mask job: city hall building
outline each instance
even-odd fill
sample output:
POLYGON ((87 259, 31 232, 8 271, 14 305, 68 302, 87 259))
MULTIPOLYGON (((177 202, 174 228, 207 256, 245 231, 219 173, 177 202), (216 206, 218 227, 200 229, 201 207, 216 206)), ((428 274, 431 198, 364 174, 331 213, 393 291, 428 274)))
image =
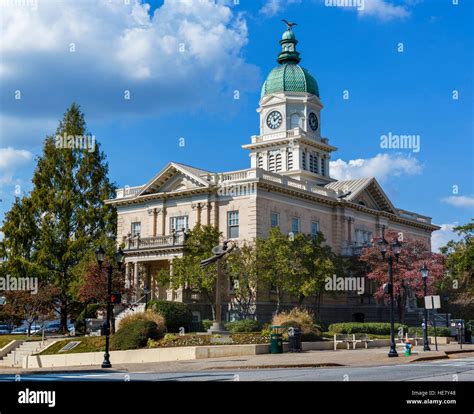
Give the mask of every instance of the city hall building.
MULTIPOLYGON (((198 225, 212 225, 219 229, 225 239, 251 242, 257 237, 265 237, 271 228, 277 226, 285 233, 302 233, 314 235, 320 230, 335 253, 347 257, 359 255, 362 248, 370 243, 371 239, 380 237, 383 229, 394 230, 423 241, 430 250, 432 232, 438 229, 428 217, 397 208, 391 202, 374 177, 343 181, 331 179, 330 162, 332 152, 337 150, 321 132, 323 106, 321 101, 317 82, 310 72, 299 65, 300 57, 294 32, 289 28, 282 35, 278 65, 272 70, 263 84, 259 106, 259 134, 252 136, 250 141, 242 146, 250 155, 250 167, 240 170, 215 173, 175 162, 168 163, 144 185, 118 189, 115 198, 106 202, 116 206, 118 214, 117 242, 125 245, 127 283, 136 288, 137 298, 142 297, 145 285, 151 290, 151 297, 189 303, 192 308, 195 321, 211 317, 211 309, 202 294, 186 288, 172 290, 167 286, 158 286, 153 276, 161 269, 172 269, 172 260, 183 254, 184 231, 198 225)), ((319 298, 317 318, 327 323, 337 321, 378 321, 387 319, 387 307, 373 299, 374 285, 367 281, 364 294, 349 292, 339 295, 324 295, 319 298)), ((275 309, 277 297, 272 288, 256 288, 255 318, 267 322, 275 309)), ((233 319, 232 285, 226 280, 221 288, 223 295, 223 319, 233 319)), ((407 318, 417 314, 415 297, 407 301, 407 318)), ((296 298, 283 295, 282 307, 296 305, 296 298)), ((315 305, 316 298, 306 298, 305 303, 309 306, 315 305)))

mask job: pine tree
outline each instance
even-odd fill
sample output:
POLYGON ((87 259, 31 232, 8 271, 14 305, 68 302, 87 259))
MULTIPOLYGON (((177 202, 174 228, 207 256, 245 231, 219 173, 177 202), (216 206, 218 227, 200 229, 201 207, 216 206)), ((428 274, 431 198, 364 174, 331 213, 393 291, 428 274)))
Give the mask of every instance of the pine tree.
MULTIPOLYGON (((73 293, 71 287, 74 281, 74 269, 92 248, 105 240, 110 244, 115 239, 116 223, 116 211, 112 206, 104 204, 104 200, 113 197, 115 187, 108 180, 108 165, 97 141, 93 150, 72 145, 68 148, 58 145, 58 137, 78 137, 82 139, 93 136, 87 133, 84 115, 77 104, 72 104, 65 114, 57 129, 55 137, 49 136, 45 139, 42 156, 38 158, 32 181, 34 189, 21 200, 17 200, 12 209, 6 216, 1 230, 5 233, 2 249, 8 260, 8 271, 17 274, 26 264, 40 270, 50 283, 58 288, 57 305, 59 309, 62 330, 67 332, 67 321, 69 312, 73 303, 73 293)), ((73 140, 60 142, 73 144, 73 140)))

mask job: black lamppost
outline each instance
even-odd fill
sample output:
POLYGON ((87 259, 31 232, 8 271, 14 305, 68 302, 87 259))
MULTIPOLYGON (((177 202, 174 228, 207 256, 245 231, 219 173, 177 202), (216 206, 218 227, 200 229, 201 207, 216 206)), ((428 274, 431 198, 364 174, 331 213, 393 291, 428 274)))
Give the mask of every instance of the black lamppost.
POLYGON ((148 300, 149 295, 151 291, 150 290, 147 284, 145 284, 144 289, 145 303, 145 307, 147 306, 148 300))
POLYGON ((446 327, 449 328, 449 313, 448 311, 449 297, 446 293, 444 296, 443 294, 443 300, 445 305, 446 323, 446 327))
MULTIPOLYGON (((393 285, 393 256, 398 261, 399 256, 401 251, 401 244, 398 239, 390 245, 392 254, 387 257, 388 263, 388 275, 389 277, 387 287, 388 292, 390 296, 390 350, 388 354, 389 357, 398 357, 398 354, 396 350, 395 340, 394 325, 394 308, 393 285)), ((383 259, 385 259, 389 244, 385 239, 383 234, 382 237, 378 242, 380 251, 382 255, 383 259)))
MULTIPOLYGON (((101 366, 103 368, 111 368, 109 349, 110 323, 112 312, 113 310, 111 301, 112 289, 112 281, 113 267, 111 263, 107 266, 107 304, 106 323, 104 327, 106 338, 106 345, 105 349, 104 360, 101 366)), ((122 265, 123 265, 125 256, 121 248, 119 248, 114 255, 115 261, 119 270, 122 270, 122 265)), ((95 252, 97 263, 98 261, 100 272, 102 269, 102 265, 105 258, 105 253, 102 247, 100 245, 95 252)))
POLYGON ((423 344, 424 342, 423 350, 426 351, 430 351, 430 348, 428 342, 428 310, 426 306, 427 286, 427 281, 429 274, 429 270, 426 265, 426 263, 424 263, 422 268, 420 269, 420 273, 421 273, 424 285, 425 310, 424 311, 424 333, 423 344))
POLYGON ((214 263, 217 263, 217 269, 216 286, 215 319, 212 326, 207 332, 214 333, 222 333, 227 332, 222 322, 222 299, 221 284, 222 272, 220 264, 221 259, 226 255, 230 253, 236 246, 235 241, 231 240, 225 240, 222 246, 217 246, 213 247, 212 252, 215 255, 207 259, 201 260, 200 265, 202 269, 214 263))

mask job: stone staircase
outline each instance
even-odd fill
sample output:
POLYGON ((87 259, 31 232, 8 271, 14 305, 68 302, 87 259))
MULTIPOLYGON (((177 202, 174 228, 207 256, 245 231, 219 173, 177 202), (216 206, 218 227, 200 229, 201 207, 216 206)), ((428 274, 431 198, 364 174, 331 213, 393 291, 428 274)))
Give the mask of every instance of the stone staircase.
POLYGON ((120 323, 120 322, 124 317, 145 311, 145 303, 137 303, 137 305, 132 308, 127 308, 118 314, 115 318, 115 329, 118 330, 120 323))
POLYGON ((7 355, 0 359, 0 367, 22 367, 23 357, 39 353, 53 342, 57 341, 57 338, 52 339, 46 339, 44 342, 40 341, 24 341, 17 347, 8 353, 7 355))

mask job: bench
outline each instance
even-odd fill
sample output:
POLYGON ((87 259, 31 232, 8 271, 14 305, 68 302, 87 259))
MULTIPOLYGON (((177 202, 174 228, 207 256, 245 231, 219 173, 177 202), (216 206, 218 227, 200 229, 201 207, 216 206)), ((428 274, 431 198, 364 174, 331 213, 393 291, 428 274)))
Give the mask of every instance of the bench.
POLYGON ((373 340, 369 339, 368 335, 363 333, 364 334, 353 334, 352 345, 353 343, 353 349, 356 349, 356 343, 364 343, 366 349, 368 349, 368 344, 369 342, 373 342, 373 340))
POLYGON ((413 345, 418 346, 418 342, 421 341, 422 344, 423 342, 423 338, 421 337, 415 332, 410 335, 410 338, 408 333, 405 334, 405 337, 398 337, 398 341, 397 346, 405 346, 406 341, 409 340, 413 345))
POLYGON ((346 334, 334 334, 334 350, 337 350, 337 344, 340 343, 345 343, 347 344, 347 348, 348 350, 350 349, 350 345, 353 341, 353 339, 350 335, 346 334))

